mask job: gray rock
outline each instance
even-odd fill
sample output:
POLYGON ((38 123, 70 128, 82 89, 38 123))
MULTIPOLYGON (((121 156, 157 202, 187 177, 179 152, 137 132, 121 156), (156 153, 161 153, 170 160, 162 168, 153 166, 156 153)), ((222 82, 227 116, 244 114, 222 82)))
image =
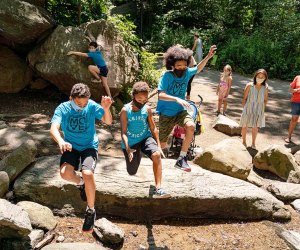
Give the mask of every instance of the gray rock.
POLYGON ((34 202, 26 201, 22 201, 17 203, 17 205, 21 207, 28 213, 31 223, 34 228, 41 229, 48 231, 52 230, 56 227, 57 223, 57 221, 52 212, 48 207, 40 205, 40 204, 34 202))
POLYGON ((23 89, 28 85, 30 80, 32 76, 32 72, 23 59, 22 59, 11 50, 8 48, 0 45, 0 55, 1 53, 0 62, 0 72, 1 70, 0 79, 0 93, 16 93, 23 89))
POLYGON ((101 219, 96 220, 94 226, 94 231, 102 242, 114 244, 118 244, 124 241, 125 232, 120 228, 116 225, 105 218, 101 218, 101 219))
POLYGON ((8 174, 4 171, 0 171, 0 198, 1 198, 8 192, 9 184, 9 178, 8 174))
POLYGON ((0 0, 0 35, 16 43, 23 44, 27 44, 33 42, 43 35, 47 30, 51 29, 54 25, 54 21, 48 12, 44 10, 26 2, 15 0, 0 0))
POLYGON ((298 250, 300 249, 300 233, 295 231, 282 229, 278 229, 277 231, 276 229, 276 233, 288 244, 291 249, 298 250))
POLYGON ((236 135, 241 135, 241 128, 237 122, 223 115, 218 115, 212 126, 214 128, 218 131, 231 136, 236 135))
POLYGON ((108 249, 103 247, 103 246, 91 243, 56 243, 54 244, 50 244, 41 249, 44 250, 73 250, 77 249, 84 250, 104 250, 108 249))
POLYGON ((56 242, 63 242, 65 239, 66 238, 62 235, 61 235, 57 237, 56 242))
POLYGON ((0 238, 21 238, 26 236, 31 232, 32 228, 31 226, 29 217, 27 213, 21 207, 14 205, 7 201, 3 199, 0 199, 0 238))
POLYGON ((42 240, 44 236, 44 232, 43 230, 35 229, 36 230, 32 230, 30 234, 28 236, 30 239, 30 244, 33 249, 41 240, 42 240))
POLYGON ((300 171, 297 171, 291 170, 288 177, 287 182, 291 183, 300 184, 300 171))
MULTIPOLYGON (((247 182, 217 173, 213 173, 192 164, 192 172, 188 174, 182 171, 174 169, 175 160, 163 159, 163 187, 171 192, 173 198, 161 200, 151 198, 153 179, 152 160, 143 158, 137 174, 133 176, 128 175, 124 159, 118 158, 101 156, 101 160, 97 165, 95 172, 96 188, 96 197, 95 201, 97 213, 115 216, 120 216, 131 219, 158 219, 170 217, 177 218, 225 218, 249 220, 256 219, 263 219, 286 220, 290 219, 290 213, 283 203, 267 192, 247 182)), ((21 200, 26 198, 52 208, 61 209, 66 204, 71 204, 77 213, 85 212, 86 204, 81 201, 79 192, 77 187, 61 179, 58 169, 60 156, 41 157, 25 172, 16 180, 14 188, 17 199, 21 200)))
POLYGON ((296 211, 299 212, 300 212, 300 199, 295 199, 297 200, 294 200, 291 204, 296 211))
MULTIPOLYGON (((6 128, 7 126, 5 122, 0 120, 0 129, 6 128)), ((0 146, 2 146, 1 143, 0 146)))
POLYGON ((22 130, 18 128, 7 128, 0 130, 0 145, 4 146, 0 146, 0 155, 4 156, 0 162, 0 171, 4 171, 8 174, 10 181, 13 181, 28 165, 34 161, 37 150, 36 146, 31 136, 22 130))
POLYGON ((296 171, 300 171, 300 167, 296 163, 294 158, 290 151, 283 146, 276 145, 272 145, 257 153, 255 157, 254 158, 253 162, 256 168, 263 170, 267 170, 275 174, 285 180, 287 180, 291 170, 296 171))
POLYGON ((220 173, 241 179, 246 180, 249 174, 252 167, 252 159, 248 152, 243 145, 240 140, 234 139, 225 139, 218 143, 206 148, 202 154, 194 159, 194 163, 206 169, 211 171, 220 173))
POLYGON ((67 56, 67 52, 72 51, 88 52, 88 45, 89 41, 86 38, 86 33, 90 31, 104 50, 102 50, 103 56, 107 64, 109 70, 108 77, 108 84, 113 95, 118 94, 121 88, 125 84, 132 84, 135 80, 135 76, 138 69, 138 61, 128 45, 126 45, 117 31, 114 25, 103 20, 83 24, 78 27, 68 27, 58 26, 54 31, 41 46, 37 47, 28 54, 28 60, 32 68, 44 79, 55 85, 65 94, 69 95, 72 87, 75 83, 83 82, 89 85, 93 99, 100 100, 101 95, 106 94, 102 84, 91 82, 91 75, 88 70, 88 65, 94 63, 86 58, 81 58, 77 56, 67 56))
POLYGON ((269 186, 269 190, 276 198, 281 200, 284 201, 289 201, 297 199, 300 199, 300 186, 299 184, 289 183, 277 181, 269 180, 269 184, 270 183, 273 185, 269 186))

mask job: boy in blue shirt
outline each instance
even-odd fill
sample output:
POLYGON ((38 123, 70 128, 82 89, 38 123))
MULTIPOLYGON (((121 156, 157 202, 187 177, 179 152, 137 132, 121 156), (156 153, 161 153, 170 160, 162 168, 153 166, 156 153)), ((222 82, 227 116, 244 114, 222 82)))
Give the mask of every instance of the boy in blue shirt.
POLYGON ((80 83, 73 85, 70 96, 70 100, 59 105, 56 109, 52 118, 50 133, 52 137, 57 143, 62 154, 60 162, 60 174, 62 178, 81 186, 81 198, 87 202, 87 206, 84 223, 82 229, 85 232, 92 232, 96 214, 94 207, 96 187, 94 177, 94 171, 98 156, 98 138, 96 134, 95 120, 101 120, 107 124, 112 124, 112 117, 110 107, 112 102, 111 97, 103 96, 100 105, 90 99, 90 91, 87 85, 80 83), (82 177, 75 172, 79 168, 80 162, 82 167, 82 177), (64 139, 60 133, 60 129, 64 133, 64 139))
POLYGON ((133 85, 132 96, 133 94, 133 100, 122 108, 120 115, 121 126, 122 146, 123 152, 126 160, 127 172, 131 175, 136 174, 142 157, 141 151, 151 159, 153 163, 153 168, 156 188, 153 195, 154 198, 167 198, 171 196, 161 188, 162 170, 161 151, 158 131, 153 118, 151 108, 146 103, 148 99, 149 87, 146 82, 138 82, 133 85))
POLYGON ((73 51, 68 52, 67 55, 73 55, 91 58, 95 64, 96 65, 89 65, 88 68, 89 72, 97 79, 93 79, 92 82, 100 82, 100 78, 108 96, 112 97, 110 91, 107 81, 108 68, 102 55, 102 54, 98 48, 97 49, 98 46, 96 42, 93 41, 89 43, 89 52, 85 53, 73 51))
POLYGON ((167 140, 173 128, 176 124, 185 128, 186 132, 185 138, 183 141, 180 155, 176 162, 175 167, 188 172, 192 171, 187 162, 186 155, 194 134, 195 126, 194 120, 192 118, 188 113, 186 109, 191 105, 185 100, 185 95, 189 81, 194 75, 202 70, 210 58, 215 54, 216 46, 211 46, 209 53, 196 67, 188 68, 188 66, 192 57, 192 51, 181 46, 176 45, 169 48, 164 57, 165 65, 173 70, 166 71, 160 80, 158 88, 158 98, 157 111, 159 115, 159 137, 162 148, 165 148, 167 144, 167 140))

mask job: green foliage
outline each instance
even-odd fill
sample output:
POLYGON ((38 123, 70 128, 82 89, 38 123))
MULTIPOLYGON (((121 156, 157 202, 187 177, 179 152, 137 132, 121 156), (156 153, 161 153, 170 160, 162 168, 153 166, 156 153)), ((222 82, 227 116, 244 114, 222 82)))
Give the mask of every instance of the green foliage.
POLYGON ((125 42, 126 42, 133 47, 136 51, 140 49, 139 48, 141 44, 141 39, 138 38, 135 32, 136 26, 128 17, 122 15, 118 15, 116 14, 108 17, 108 21, 112 22, 118 30, 122 36, 125 42))
POLYGON ((158 63, 158 59, 159 61, 158 55, 150 52, 148 52, 144 50, 140 52, 140 62, 141 70, 140 70, 138 78, 143 81, 147 82, 151 88, 153 88, 157 87, 159 79, 162 73, 162 69, 159 70, 155 67, 158 63))
POLYGON ((108 13, 111 6, 110 2, 105 0, 47 0, 47 9, 51 14, 58 24, 66 26, 76 26, 89 21, 104 18, 106 17, 108 13))

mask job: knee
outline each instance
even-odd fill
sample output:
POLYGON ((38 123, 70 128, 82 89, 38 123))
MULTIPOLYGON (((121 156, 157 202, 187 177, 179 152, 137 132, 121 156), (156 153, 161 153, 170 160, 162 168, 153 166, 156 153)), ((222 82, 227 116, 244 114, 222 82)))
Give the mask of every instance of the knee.
POLYGON ((72 178, 73 173, 74 172, 67 169, 63 168, 60 170, 60 175, 63 179, 68 180, 72 178))
POLYGON ((83 170, 82 173, 83 178, 86 179, 92 179, 94 174, 93 173, 91 170, 83 170))
POLYGON ((93 67, 94 66, 90 65, 89 64, 88 69, 91 73, 93 71, 93 67))
POLYGON ((193 123, 187 123, 185 127, 187 133, 194 133, 195 128, 195 124, 193 123))
POLYGON ((154 152, 151 156, 151 158, 153 162, 157 162, 161 160, 161 153, 158 151, 154 152))
POLYGON ((293 116, 291 120, 293 123, 299 122, 298 121, 299 116, 293 116))

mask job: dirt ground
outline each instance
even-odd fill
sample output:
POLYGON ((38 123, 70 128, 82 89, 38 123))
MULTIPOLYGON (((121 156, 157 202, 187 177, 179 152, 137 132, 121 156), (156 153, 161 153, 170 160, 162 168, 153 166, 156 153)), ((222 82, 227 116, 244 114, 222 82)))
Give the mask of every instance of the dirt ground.
MULTIPOLYGON (((226 221, 197 219, 183 220, 145 221, 139 222, 121 220, 117 218, 108 218, 122 228, 125 232, 125 240, 123 245, 114 249, 227 249, 289 249, 287 244, 277 236, 275 228, 272 223, 265 221, 246 222, 242 221, 226 221)), ((0 94, 0 120, 4 120, 8 125, 22 128, 26 131, 31 132, 38 130, 49 130, 49 122, 55 108, 60 103, 69 98, 61 94, 52 87, 42 91, 25 90, 17 94, 0 94)), ((275 80, 269 80, 270 87, 269 100, 266 110, 266 128, 260 130, 257 139, 257 148, 261 149, 271 144, 279 144, 289 147, 294 145, 286 145, 282 138, 286 135, 290 117, 289 98, 288 89, 289 83, 275 80)), ((206 132, 196 137, 196 144, 203 148, 229 137, 214 130, 211 125, 216 117, 214 113, 216 109, 217 97, 215 93, 220 73, 212 70, 206 70, 199 75, 195 77, 192 87, 192 100, 198 102, 198 93, 205 99, 201 107, 206 132)), ((97 242, 93 234, 82 234, 81 229, 83 218, 69 217, 63 218, 57 217, 58 225, 55 230, 56 234, 62 233, 65 237, 65 242, 97 242)), ((244 77, 233 74, 233 87, 228 102, 228 116, 238 122, 242 109, 241 104, 243 88, 252 77, 244 77)), ((110 129, 115 139, 100 148, 100 154, 121 154, 119 124, 117 121, 110 129)), ((276 223, 284 228, 300 232, 300 216, 287 204, 292 214, 292 220, 287 223, 276 223)), ((299 129, 295 129, 294 141, 299 144, 299 129)), ((155 107, 156 97, 149 99, 155 107)), ((251 136, 249 132, 248 141, 250 145, 251 136)))

